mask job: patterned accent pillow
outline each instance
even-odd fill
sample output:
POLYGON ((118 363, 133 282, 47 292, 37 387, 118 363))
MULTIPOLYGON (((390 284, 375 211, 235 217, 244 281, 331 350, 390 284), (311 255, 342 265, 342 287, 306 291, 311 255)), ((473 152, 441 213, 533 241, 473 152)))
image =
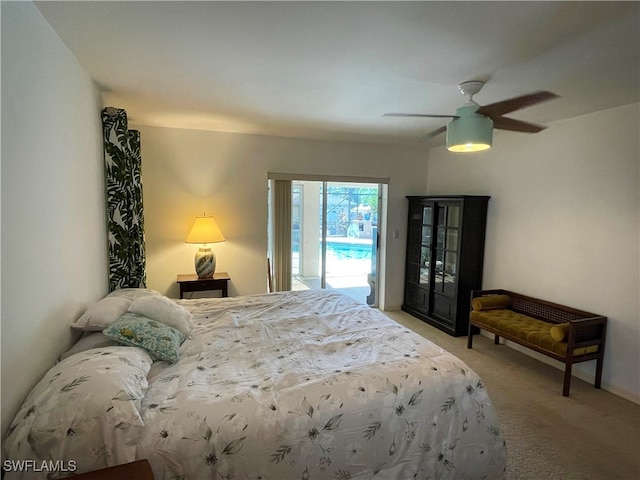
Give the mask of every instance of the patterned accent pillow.
POLYGON ((165 360, 171 363, 177 362, 179 355, 179 349, 186 337, 183 333, 176 329, 141 315, 129 312, 123 315, 103 331, 104 335, 122 344, 139 347, 143 349, 156 359, 165 360))

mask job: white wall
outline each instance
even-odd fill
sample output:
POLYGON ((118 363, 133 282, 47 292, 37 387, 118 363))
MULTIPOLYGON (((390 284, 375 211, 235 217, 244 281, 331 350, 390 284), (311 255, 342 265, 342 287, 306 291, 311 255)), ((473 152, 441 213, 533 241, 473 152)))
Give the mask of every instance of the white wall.
POLYGON ((261 293, 266 291, 267 212, 267 172, 360 176, 389 178, 389 223, 384 241, 387 245, 385 308, 398 308, 402 304, 407 207, 405 195, 425 193, 426 184, 427 146, 406 147, 352 143, 288 139, 271 137, 137 126, 141 132, 143 189, 148 273, 148 286, 172 297, 178 297, 176 274, 194 272, 193 259, 197 246, 183 244, 195 216, 205 212, 214 216, 226 238, 225 242, 213 245, 217 258, 217 271, 226 271, 231 275, 230 295, 261 293), (398 238, 393 238, 393 230, 398 231, 398 238))
POLYGON ((82 313, 85 306, 107 293, 106 243, 100 114, 101 104, 98 89, 31 2, 3 2, 1 7, 2 79, 2 114, 1 179, 2 199, 1 230, 1 373, 2 435, 6 431, 24 397, 71 341, 70 323, 82 313))
MULTIPOLYGON (((640 191, 639 104, 634 104, 551 124, 549 129, 535 135, 501 132, 495 135, 493 148, 486 152, 470 155, 448 153, 443 147, 430 150, 428 173, 428 190, 430 194, 456 193, 490 195, 484 277, 484 288, 502 288, 605 315, 609 318, 602 387, 640 403, 640 309, 639 305, 640 277, 640 191)), ((575 367, 575 374, 593 383, 594 361, 575 367)))

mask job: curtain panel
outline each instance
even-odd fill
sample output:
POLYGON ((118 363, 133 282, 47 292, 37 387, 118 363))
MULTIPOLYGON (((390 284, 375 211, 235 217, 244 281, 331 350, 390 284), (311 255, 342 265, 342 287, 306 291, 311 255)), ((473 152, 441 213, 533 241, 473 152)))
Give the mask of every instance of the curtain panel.
POLYGON ((104 140, 107 220, 108 238, 109 282, 109 291, 124 288, 137 288, 146 286, 146 262, 144 232, 144 221, 142 195, 140 133, 135 130, 128 130, 126 110, 109 107, 102 110, 102 117, 104 140))
POLYGON ((273 199, 274 221, 274 246, 273 250, 274 262, 275 291, 287 291, 291 290, 291 275, 292 271, 291 258, 291 248, 292 244, 291 240, 292 194, 292 184, 290 180, 274 180, 274 194, 273 199))

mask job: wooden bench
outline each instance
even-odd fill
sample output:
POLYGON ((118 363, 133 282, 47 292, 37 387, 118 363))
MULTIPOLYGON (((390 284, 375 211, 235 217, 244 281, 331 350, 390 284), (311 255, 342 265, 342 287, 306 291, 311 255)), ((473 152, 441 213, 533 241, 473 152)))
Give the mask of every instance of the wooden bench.
POLYGON ((471 291, 471 307, 468 336, 468 348, 472 349, 473 335, 483 329, 495 335, 494 343, 498 344, 501 337, 538 352, 565 364, 563 396, 569 396, 572 367, 574 363, 597 360, 594 387, 600 389, 605 345, 607 317, 500 289, 471 291))

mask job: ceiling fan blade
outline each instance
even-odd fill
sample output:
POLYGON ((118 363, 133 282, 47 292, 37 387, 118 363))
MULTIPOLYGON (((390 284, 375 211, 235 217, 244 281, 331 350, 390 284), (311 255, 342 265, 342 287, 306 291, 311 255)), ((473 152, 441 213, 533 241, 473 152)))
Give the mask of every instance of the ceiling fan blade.
POLYGON ((456 115, 445 115, 427 114, 423 114, 401 113, 386 113, 381 116, 405 117, 413 117, 436 118, 458 118, 458 116, 456 115))
POLYGON ((542 131, 548 127, 505 117, 500 116, 492 119, 494 128, 497 129, 513 131, 527 133, 536 133, 542 131))
POLYGON ((447 128, 447 126, 446 125, 428 133, 427 136, 428 139, 432 138, 436 136, 445 132, 446 132, 447 128))
POLYGON ((558 98, 558 95, 547 91, 540 91, 529 94, 479 107, 476 113, 481 114, 493 119, 496 117, 527 107, 556 98, 558 98))

